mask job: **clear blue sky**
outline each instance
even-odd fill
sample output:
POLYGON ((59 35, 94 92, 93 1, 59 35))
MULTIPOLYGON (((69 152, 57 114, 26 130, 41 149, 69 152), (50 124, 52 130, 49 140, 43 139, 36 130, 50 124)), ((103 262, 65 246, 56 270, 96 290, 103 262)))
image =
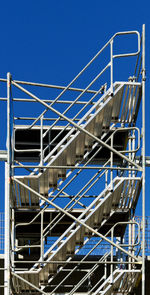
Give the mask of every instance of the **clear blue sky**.
MULTIPOLYGON (((51 0, 39 1, 35 0, 17 1, 8 1, 1 1, 0 10, 0 38, 1 42, 0 51, 0 77, 6 78, 6 73, 10 71, 14 79, 56 84, 66 85, 105 43, 116 31, 133 30, 138 30, 141 32, 143 22, 146 24, 146 68, 147 72, 146 91, 147 96, 146 109, 147 138, 146 147, 146 153, 150 156, 148 138, 150 137, 149 124, 149 113, 150 109, 149 102, 149 94, 150 52, 149 48, 150 42, 150 18, 149 14, 150 8, 149 0, 126 1, 76 0, 51 0)), ((5 121, 1 119, 0 138, 0 149, 5 149, 5 121)), ((3 210, 3 185, 2 180, 3 174, 2 163, 0 170, 1 174, 0 185, 1 196, 0 209, 3 210)), ((147 184, 146 195, 148 200, 150 191, 149 186, 149 173, 147 176, 147 184)), ((5 120, 5 106, 1 104, 1 115, 5 120)), ((148 208, 149 204, 147 200, 147 205, 146 214, 150 215, 148 208)), ((4 96, 1 92, 0 96, 4 96)))

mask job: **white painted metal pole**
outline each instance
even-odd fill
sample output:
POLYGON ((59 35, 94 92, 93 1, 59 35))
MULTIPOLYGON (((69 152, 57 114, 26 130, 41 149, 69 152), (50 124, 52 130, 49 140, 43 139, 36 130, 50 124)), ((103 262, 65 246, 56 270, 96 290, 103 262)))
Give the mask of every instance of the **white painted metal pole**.
MULTIPOLYGON (((128 242, 130 246, 129 247, 129 253, 133 253, 131 251, 131 246, 132 236, 131 238, 132 233, 131 228, 131 224, 129 224, 129 241, 128 242)), ((128 262, 129 260, 129 264, 128 269, 131 270, 131 257, 129 257, 128 262)), ((132 220, 131 219, 131 221, 132 221, 132 220)))
POLYGON ((142 295, 145 295, 145 82, 146 78, 145 71, 145 24, 143 24, 142 31, 142 166, 143 170, 142 187, 142 220, 143 226, 142 245, 143 246, 142 253, 142 295))
POLYGON ((44 259, 44 246, 43 231, 43 227, 44 217, 44 213, 45 212, 41 211, 41 242, 40 257, 42 262, 44 259))
POLYGON ((40 156, 40 164, 43 165, 43 115, 40 120, 41 121, 40 136, 40 147, 41 151, 40 156))
MULTIPOLYGON (((110 172, 110 190, 113 191, 113 168, 110 172)), ((110 162, 112 168, 113 166, 113 153, 111 150, 110 157, 110 162)), ((113 136, 111 136, 111 148, 113 148, 113 136)))
POLYGON ((110 62, 111 66, 110 69, 111 73, 110 71, 110 78, 111 90, 111 94, 113 97, 113 39, 110 43, 110 62))
POLYGON ((10 295, 10 175, 11 157, 11 130, 10 125, 11 127, 10 116, 10 93, 11 81, 11 77, 10 73, 7 73, 7 162, 5 165, 5 270, 6 268, 5 273, 4 281, 5 287, 5 295, 10 295))
MULTIPOLYGON (((110 268, 111 276, 111 280, 110 281, 112 285, 113 283, 113 264, 111 264, 110 268)), ((111 261, 113 261, 113 245, 111 245, 111 261)), ((113 227, 111 230, 111 241, 113 242, 114 235, 113 232, 113 227)), ((118 249, 117 248, 117 250, 118 250, 118 249)))
POLYGON ((11 214, 11 239, 12 251, 11 255, 12 265, 13 270, 14 268, 15 254, 14 255, 15 251, 14 253, 15 247, 15 211, 16 210, 12 209, 11 214))

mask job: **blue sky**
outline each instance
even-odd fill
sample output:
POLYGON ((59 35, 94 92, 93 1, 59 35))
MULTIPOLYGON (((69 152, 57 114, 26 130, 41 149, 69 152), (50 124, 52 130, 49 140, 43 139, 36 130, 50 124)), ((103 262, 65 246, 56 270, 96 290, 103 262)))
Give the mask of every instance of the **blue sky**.
MULTIPOLYGON (((112 35, 118 31, 137 30, 141 32, 143 23, 146 24, 146 74, 147 78, 146 85, 146 122, 147 126, 146 137, 146 154, 150 155, 149 150, 150 146, 148 139, 150 135, 149 126, 149 113, 150 109, 149 102, 149 86, 150 52, 149 48, 150 42, 150 25, 149 14, 150 6, 149 1, 125 1, 75 0, 56 0, 34 1, 36 0, 24 1, 12 1, 1 1, 0 10, 0 38, 1 42, 0 51, 0 77, 6 78, 6 72, 11 72, 14 79, 64 85, 70 82, 72 79, 92 57, 108 40, 112 35)), ((1 138, 0 149, 5 149, 5 117, 5 106, 1 102, 1 109, 3 113, 3 121, 1 120, 0 137, 1 138)), ((147 199, 146 214, 150 215, 148 208, 148 200, 150 191, 149 186, 149 171, 146 182, 147 184, 146 195, 147 199)), ((0 209, 3 210, 3 183, 0 179, 1 193, 1 202, 0 209)), ((0 169, 1 177, 3 174, 2 163, 0 169)), ((4 96, 1 92, 0 96, 4 96)))

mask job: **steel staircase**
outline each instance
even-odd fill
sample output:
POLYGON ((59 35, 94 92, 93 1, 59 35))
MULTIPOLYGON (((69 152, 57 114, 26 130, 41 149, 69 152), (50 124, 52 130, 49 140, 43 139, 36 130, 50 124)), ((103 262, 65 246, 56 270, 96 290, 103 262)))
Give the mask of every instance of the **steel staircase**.
MULTIPOLYGON (((22 184, 18 184, 13 183, 13 188, 12 197, 16 206, 28 208, 40 208, 39 197, 33 192, 22 186, 23 184, 28 186, 48 199, 49 188, 56 189, 60 179, 65 182, 66 178, 66 169, 49 169, 50 165, 57 166, 63 166, 79 164, 80 159, 82 159, 86 150, 91 149, 95 143, 93 139, 79 131, 77 131, 73 127, 64 138, 54 148, 51 153, 47 156, 46 161, 48 163, 42 174, 41 172, 36 176, 15 176, 15 180, 20 180, 22 184), (53 154, 56 151, 58 151, 54 157, 53 154)), ((129 86, 120 84, 116 89, 113 98, 107 94, 111 91, 109 90, 103 95, 103 99, 97 102, 85 116, 82 121, 85 121, 84 128, 96 136, 101 137, 103 131, 108 132, 111 122, 119 121, 124 122, 134 120, 137 106, 139 98, 140 86, 136 86, 130 87, 128 95, 127 94, 129 86), (129 98, 131 94, 131 89, 134 93, 137 91, 136 99, 132 109, 132 113, 128 111, 129 102, 129 98), (120 109, 122 105, 127 104, 127 109, 120 114, 120 109)), ((123 210, 133 208, 139 195, 141 179, 136 177, 132 178, 122 178, 116 177, 113 181, 113 191, 111 191, 109 186, 101 192, 99 196, 82 212, 78 218, 80 220, 94 229, 100 228, 102 221, 108 219, 111 212, 119 209, 123 210)), ((90 230, 81 225, 77 225, 75 221, 72 224, 44 255, 45 262, 56 261, 63 261, 74 256, 76 245, 82 245, 84 242, 84 237, 91 235, 90 230)), ((41 285, 47 285, 50 277, 52 278, 57 272, 57 264, 52 264, 48 263, 37 269, 35 264, 36 270, 33 267, 31 272, 16 272, 24 279, 38 287, 41 285)), ((22 282, 15 277, 14 285, 17 286, 15 290, 19 292, 23 292, 35 289, 24 282, 22 282)))
MULTIPOLYGON (((44 100, 39 101, 46 107, 31 125, 13 125, 12 139, 13 149, 13 160, 11 180, 11 204, 13 211, 14 232, 12 242, 12 289, 14 294, 22 295, 43 293, 48 295, 64 293, 71 295, 84 292, 88 294, 125 294, 132 291, 141 270, 135 267, 139 257, 134 254, 137 244, 135 237, 126 244, 122 240, 128 225, 134 233, 135 222, 131 221, 141 192, 142 180, 141 166, 136 163, 136 154, 140 149, 140 132, 136 125, 137 118, 140 105, 142 92, 141 83, 136 81, 135 77, 130 78, 128 82, 113 82, 111 77, 108 90, 105 83, 97 90, 90 90, 93 84, 107 68, 113 69, 112 58, 128 56, 127 54, 112 55, 110 63, 92 81, 85 89, 71 88, 72 82, 48 105, 44 100), (59 100, 68 91, 81 92, 77 97, 68 102, 59 100), (100 249, 97 260, 92 263, 89 258, 100 249), (97 243, 87 248, 94 238, 98 238, 97 243), (117 250, 122 254, 120 262, 117 262, 117 250), (89 95, 86 99, 80 100, 84 94, 89 95), (22 169, 23 173, 16 173, 17 168, 22 169), (52 120, 51 124, 47 125, 43 122, 52 120), (58 107, 62 102, 62 110, 58 107), (124 254, 125 261, 121 261, 124 254), (123 269, 119 268, 122 262, 123 269), (40 125, 35 124, 40 120, 40 125), (103 247, 103 242, 107 248, 103 247)), ((12 84, 22 90, 36 101, 40 100, 37 96, 26 90, 16 82, 12 80, 12 84)), ((132 32, 138 36, 138 51, 130 55, 139 55, 140 51, 139 44, 139 33, 132 32)), ((112 46, 114 36, 106 45, 112 46)), ((80 72, 73 81, 74 82, 80 77, 80 72)), ((101 50, 92 61, 101 53, 101 50)))

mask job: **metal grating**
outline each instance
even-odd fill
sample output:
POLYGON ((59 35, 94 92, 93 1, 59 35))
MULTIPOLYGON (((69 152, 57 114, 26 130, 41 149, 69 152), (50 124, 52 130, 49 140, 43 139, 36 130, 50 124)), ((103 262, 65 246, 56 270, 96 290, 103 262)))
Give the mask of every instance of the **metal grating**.
POLYGON ((1 254, 4 253, 4 247, 5 233, 5 228, 4 223, 5 217, 4 216, 4 212, 0 212, 0 252, 1 254))
MULTIPOLYGON (((146 216, 145 219, 145 254, 146 256, 150 256, 150 216, 146 216)), ((136 216, 135 219, 140 225, 141 233, 141 241, 142 239, 142 231, 143 227, 142 222, 142 217, 140 216, 136 216)), ((139 249, 141 252, 141 249, 139 245, 139 249)))

